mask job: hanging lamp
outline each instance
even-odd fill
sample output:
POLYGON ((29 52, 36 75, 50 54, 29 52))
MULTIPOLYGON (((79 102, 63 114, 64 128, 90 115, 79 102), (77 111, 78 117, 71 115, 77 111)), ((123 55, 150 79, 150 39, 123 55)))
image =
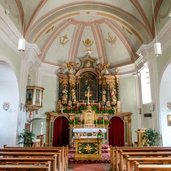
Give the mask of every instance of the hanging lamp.
POLYGON ((153 0, 152 1, 152 8, 154 23, 154 32, 155 38, 154 49, 154 53, 157 57, 158 56, 162 54, 161 44, 162 43, 158 42, 157 37, 156 24, 156 22, 154 21, 156 21, 154 13, 154 5, 153 0))
POLYGON ((24 51, 25 49, 25 39, 24 38, 20 38, 18 42, 18 50, 20 51, 24 51))

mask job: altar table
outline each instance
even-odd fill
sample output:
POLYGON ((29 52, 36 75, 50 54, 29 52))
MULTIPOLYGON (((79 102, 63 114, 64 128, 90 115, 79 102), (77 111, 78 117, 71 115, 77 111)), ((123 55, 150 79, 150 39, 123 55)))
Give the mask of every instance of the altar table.
POLYGON ((76 138, 74 139, 75 147, 75 160, 101 160, 101 150, 102 138, 76 138))

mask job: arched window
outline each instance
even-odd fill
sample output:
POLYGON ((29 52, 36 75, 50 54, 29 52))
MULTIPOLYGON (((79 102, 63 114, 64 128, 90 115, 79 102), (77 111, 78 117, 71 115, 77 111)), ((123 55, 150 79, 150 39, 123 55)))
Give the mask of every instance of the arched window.
POLYGON ((145 66, 140 70, 141 78, 141 86, 142 98, 142 102, 143 104, 150 103, 151 101, 151 91, 150 78, 149 69, 147 65, 143 65, 145 66))

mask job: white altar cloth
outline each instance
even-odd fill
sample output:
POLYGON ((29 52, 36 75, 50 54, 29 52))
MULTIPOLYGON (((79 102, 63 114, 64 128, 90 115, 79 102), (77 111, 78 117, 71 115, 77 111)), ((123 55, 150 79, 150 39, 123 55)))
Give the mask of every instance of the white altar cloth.
POLYGON ((106 128, 74 128, 73 131, 75 133, 94 133, 99 132, 100 129, 103 133, 106 133, 106 128))

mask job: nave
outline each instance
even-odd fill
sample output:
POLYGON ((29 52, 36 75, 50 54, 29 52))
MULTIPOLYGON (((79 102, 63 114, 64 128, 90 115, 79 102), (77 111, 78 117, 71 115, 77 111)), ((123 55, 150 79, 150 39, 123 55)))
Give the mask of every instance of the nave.
POLYGON ((171 147, 125 147, 127 146, 121 147, 110 147, 110 163, 105 163, 94 160, 84 160, 80 161, 78 160, 74 163, 70 163, 68 160, 68 147, 9 147, 5 147, 0 149, 0 170, 7 171, 11 170, 13 171, 19 170, 26 171, 30 170, 35 171, 35 170, 44 171, 42 170, 49 171, 97 171, 95 170, 102 171, 162 171, 171 171, 171 147))

